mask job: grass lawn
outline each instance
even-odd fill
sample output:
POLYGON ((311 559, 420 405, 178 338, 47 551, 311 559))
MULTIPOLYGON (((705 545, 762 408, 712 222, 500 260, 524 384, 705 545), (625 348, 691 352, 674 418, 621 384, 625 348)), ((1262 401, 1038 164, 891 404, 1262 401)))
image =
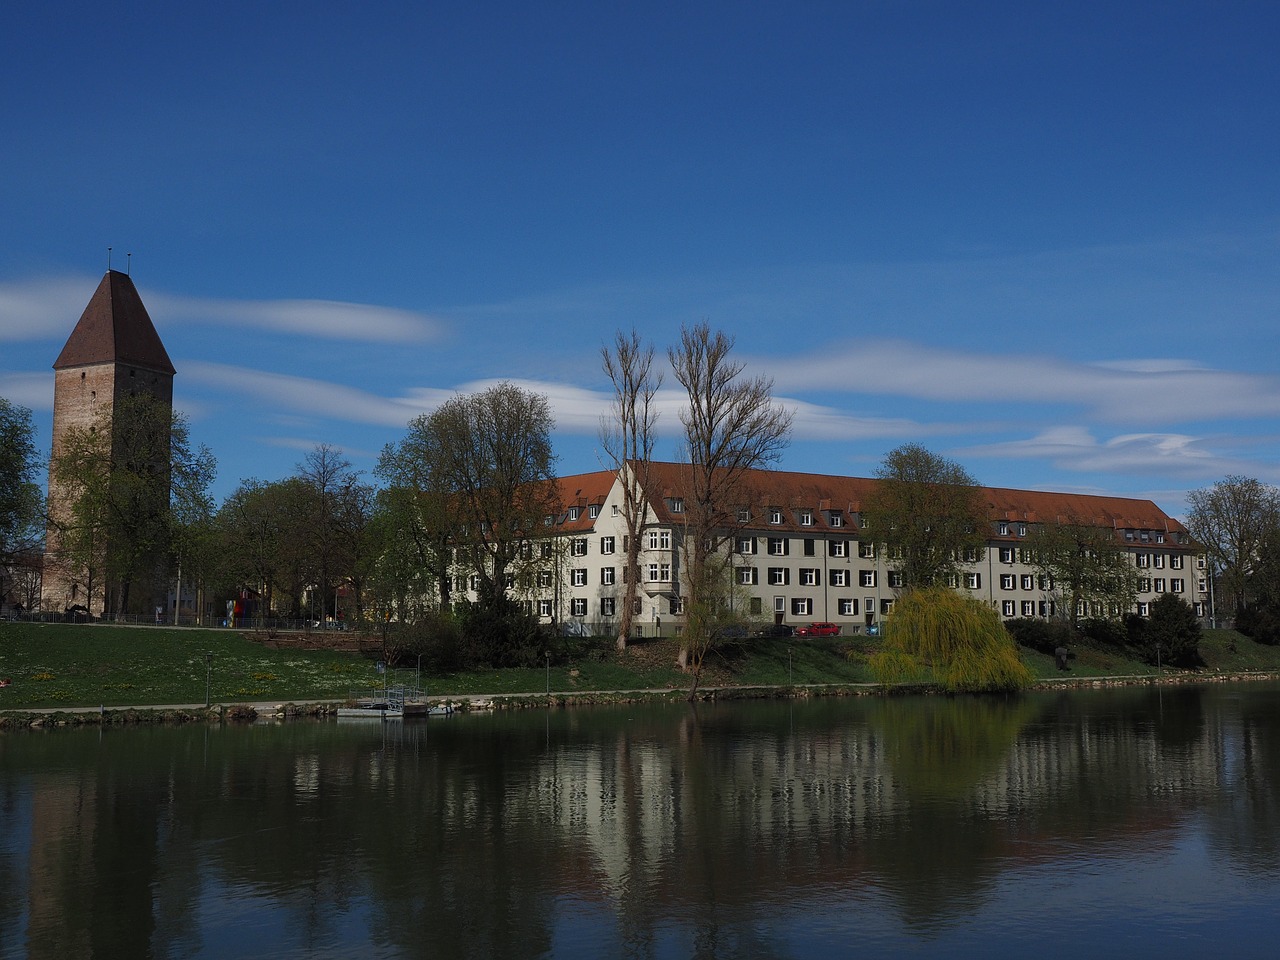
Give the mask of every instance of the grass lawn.
MULTIPOLYGON (((322 650, 276 650, 263 647, 235 631, 97 625, 0 623, 0 678, 12 681, 0 690, 0 710, 204 703, 207 653, 210 698, 214 704, 265 701, 301 703, 344 699, 353 691, 382 684, 373 661, 356 654, 322 650)), ((620 654, 608 647, 575 663, 530 668, 475 671, 421 677, 429 695, 541 693, 546 690, 584 692, 647 689, 687 689, 690 679, 675 668, 676 640, 639 641, 620 654)), ((748 640, 711 651, 705 665, 702 686, 785 686, 795 684, 873 682, 865 663, 877 640, 858 637, 748 640)), ((1280 671, 1280 648, 1259 645, 1232 630, 1207 631, 1199 647, 1210 671, 1280 671)), ((1071 673, 1075 677, 1155 675, 1156 669, 1115 651, 1076 647, 1071 673)), ((1051 657, 1023 649, 1023 657, 1038 678, 1060 677, 1051 657)), ((415 670, 399 671, 402 682, 414 683, 415 670)))

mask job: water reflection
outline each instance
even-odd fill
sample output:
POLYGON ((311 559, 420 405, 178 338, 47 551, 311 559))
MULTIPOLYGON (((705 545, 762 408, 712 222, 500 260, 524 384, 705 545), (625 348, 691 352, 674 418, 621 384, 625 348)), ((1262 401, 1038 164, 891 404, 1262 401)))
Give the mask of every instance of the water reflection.
POLYGON ((0 740, 0 937, 0 956, 387 956, 802 956, 857 944, 862 955, 934 951, 952 956, 1018 955, 1049 938, 1109 955, 1137 928, 1146 938, 1199 936, 1250 955, 1241 910, 1280 894, 1280 722, 1277 687, 1251 685, 1153 691, 1141 689, 989 700, 937 698, 589 710, 482 716, 404 724, 294 724, 9 735, 0 740), (1134 894, 1156 881, 1161 898, 1134 894))

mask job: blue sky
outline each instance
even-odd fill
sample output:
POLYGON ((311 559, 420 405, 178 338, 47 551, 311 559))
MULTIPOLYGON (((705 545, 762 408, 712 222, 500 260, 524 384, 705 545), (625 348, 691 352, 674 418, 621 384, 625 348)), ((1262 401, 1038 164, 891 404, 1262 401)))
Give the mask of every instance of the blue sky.
MULTIPOLYGON (((609 391, 598 364, 601 344, 633 326, 662 353, 686 324, 704 321, 737 337, 736 355, 798 413, 785 469, 871 475, 887 450, 911 440, 958 461, 985 484, 1148 497, 1180 514, 1185 492, 1236 472, 1280 484, 1280 56, 1280 7, 1271 2, 1043 3, 926 2, 762 3, 468 2, 174 5, 170 3, 21 5, 7 14, 0 50, 5 135, 0 148, 0 395, 33 409, 44 447, 49 444, 53 361, 107 265, 129 268, 176 366, 175 401, 219 460, 219 497, 244 478, 281 479, 318 443, 331 442, 364 471, 413 416, 452 396, 509 378, 552 399, 562 474, 599 469, 596 433, 609 391)), ((678 395, 668 396, 659 455, 675 455, 678 395)))

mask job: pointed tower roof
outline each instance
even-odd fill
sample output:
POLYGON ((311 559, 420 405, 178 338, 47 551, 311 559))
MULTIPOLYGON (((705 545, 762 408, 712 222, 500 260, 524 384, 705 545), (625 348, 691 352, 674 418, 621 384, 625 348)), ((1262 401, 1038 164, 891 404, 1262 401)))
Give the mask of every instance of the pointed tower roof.
POLYGON ((101 281, 53 366, 55 370, 82 365, 108 363, 126 363, 172 375, 176 372, 130 276, 110 269, 101 281))

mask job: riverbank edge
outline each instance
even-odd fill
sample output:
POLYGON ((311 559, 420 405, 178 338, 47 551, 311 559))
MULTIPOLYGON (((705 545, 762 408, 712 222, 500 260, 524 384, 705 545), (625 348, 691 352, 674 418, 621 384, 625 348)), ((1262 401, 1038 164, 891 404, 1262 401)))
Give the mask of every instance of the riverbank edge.
MULTIPOLYGON (((192 705, 15 710, 0 712, 0 731, 78 726, 121 726, 145 724, 238 723, 302 718, 325 719, 335 717, 343 701, 334 700, 309 703, 233 703, 208 706, 192 705)), ((688 701, 688 691, 681 689, 651 689, 641 690, 465 695, 429 698, 432 703, 448 703, 458 711, 541 709, 688 701)), ((934 684, 907 684, 888 687, 872 683, 829 683, 786 686, 707 687, 698 691, 695 699, 700 702, 773 699, 777 700, 861 696, 947 695, 934 684)), ((1032 691, 1072 690, 1280 680, 1280 671, 1258 671, 1202 672, 1189 671, 1154 675, 1125 675, 1102 677, 1058 677, 1039 680, 1028 689, 1032 691)))

